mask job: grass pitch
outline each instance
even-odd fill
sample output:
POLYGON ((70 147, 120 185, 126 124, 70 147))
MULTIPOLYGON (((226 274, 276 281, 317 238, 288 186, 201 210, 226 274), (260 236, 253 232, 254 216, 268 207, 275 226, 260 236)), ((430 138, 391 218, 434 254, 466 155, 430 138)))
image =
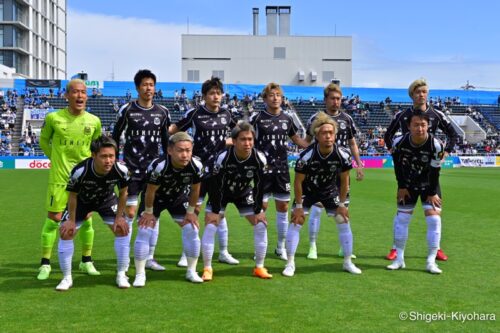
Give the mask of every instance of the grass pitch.
MULTIPOLYGON (((181 251, 180 230, 166 214, 162 218, 156 258, 168 267, 166 272, 149 272, 146 288, 121 290, 115 287, 115 262, 112 234, 96 215, 93 222, 96 233, 93 258, 102 275, 97 277, 82 275, 76 269, 81 254, 79 240, 75 240, 74 287, 67 292, 56 292, 54 288, 62 277, 58 267, 56 243, 52 259, 52 275, 48 281, 36 281, 40 252, 40 230, 45 217, 44 204, 48 171, 0 170, 1 207, 0 212, 0 332, 326 332, 348 331, 371 332, 499 332, 498 321, 458 320, 458 315, 500 314, 499 242, 500 226, 500 169, 463 169, 443 169, 441 179, 444 205, 442 247, 451 259, 440 264, 444 274, 436 277, 425 272, 426 245, 423 212, 418 205, 410 226, 410 234, 406 252, 407 269, 395 272, 384 270, 388 262, 384 258, 392 243, 392 221, 395 211, 396 184, 392 170, 366 170, 366 180, 352 183, 350 212, 355 243, 356 263, 363 271, 361 277, 342 272, 342 259, 336 256, 339 247, 337 233, 333 220, 323 215, 318 244, 319 260, 307 260, 308 241, 307 226, 303 228, 296 258, 296 274, 292 279, 280 276, 285 264, 273 255, 276 239, 274 207, 269 205, 269 244, 266 265, 274 277, 271 281, 252 278, 253 235, 251 228, 230 206, 228 214, 230 252, 242 262, 236 267, 214 262, 214 281, 200 285, 184 282, 184 270, 175 266, 181 251)), ((133 281, 133 267, 129 273, 133 281)))

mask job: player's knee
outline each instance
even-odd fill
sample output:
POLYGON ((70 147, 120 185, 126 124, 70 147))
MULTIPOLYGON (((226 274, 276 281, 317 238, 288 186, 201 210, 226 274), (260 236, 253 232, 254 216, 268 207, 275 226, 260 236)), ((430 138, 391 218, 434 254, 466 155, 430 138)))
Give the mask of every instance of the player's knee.
POLYGON ((432 209, 426 209, 424 213, 426 217, 431 216, 440 216, 441 213, 440 210, 432 209))
POLYGON ((336 223, 338 224, 349 223, 349 222, 348 218, 346 218, 340 214, 336 214, 334 217, 336 223))
POLYGON ((283 213, 288 211, 288 202, 284 201, 276 201, 276 210, 279 212, 283 213))
POLYGON ((134 217, 136 213, 136 206, 127 206, 125 210, 125 213, 128 218, 134 218, 134 217))
POLYGON ((411 220, 412 214, 412 212, 406 212, 398 211, 397 216, 397 222, 401 224, 409 224, 411 220))
POLYGON ((52 220, 58 223, 61 222, 62 217, 63 213, 61 212, 48 212, 47 217, 52 220))

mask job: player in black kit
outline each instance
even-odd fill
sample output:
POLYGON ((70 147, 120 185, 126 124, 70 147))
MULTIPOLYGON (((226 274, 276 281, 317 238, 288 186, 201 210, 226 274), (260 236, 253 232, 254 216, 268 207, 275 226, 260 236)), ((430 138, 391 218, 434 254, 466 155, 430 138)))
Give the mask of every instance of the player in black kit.
MULTIPOLYGON (((223 94, 224 94, 223 85, 219 78, 214 77, 204 82, 202 86, 202 96, 204 103, 196 108, 188 110, 180 120, 169 129, 171 134, 178 132, 191 130, 194 141, 194 146, 193 155, 199 157, 204 165, 208 165, 215 155, 225 148, 227 144, 231 144, 230 131, 236 124, 229 110, 220 107, 223 94)), ((236 265, 240 262, 232 256, 228 250, 228 231, 227 222, 224 217, 220 222, 217 229, 217 233, 219 240, 219 261, 224 263, 236 265)), ((206 183, 202 181, 199 200, 196 210, 197 214, 207 192, 206 183)), ((177 266, 186 267, 187 263, 184 252, 177 266)))
MULTIPOLYGON (((351 155, 354 159, 356 163, 356 180, 361 181, 364 177, 363 165, 360 156, 358 147, 356 141, 356 129, 353 118, 341 109, 342 105, 342 91, 338 85, 331 83, 325 87, 324 91, 325 113, 331 117, 338 125, 336 136, 336 145, 341 147, 348 148, 351 155)), ((322 208, 320 204, 313 205, 309 213, 309 239, 310 245, 307 259, 317 259, 317 249, 316 242, 320 227, 322 208)), ((318 113, 315 113, 309 120, 307 126, 307 135, 306 140, 311 143, 314 135, 311 134, 310 128, 318 113)), ((348 192, 345 204, 348 206, 350 202, 349 190, 348 192)), ((340 258, 344 256, 341 247, 339 253, 340 258)), ((337 180, 337 186, 340 186, 340 177, 337 180)), ((357 258, 353 253, 352 258, 357 258)))
POLYGON ((231 135, 234 145, 227 148, 218 154, 209 169, 209 174, 207 180, 209 196, 205 213, 205 227, 202 239, 202 251, 204 264, 203 281, 212 281, 213 273, 211 262, 214 250, 214 239, 218 223, 224 216, 225 209, 228 203, 234 203, 241 216, 245 216, 254 228, 254 249, 256 266, 253 271, 253 275, 265 279, 273 278, 264 266, 264 262, 267 249, 267 221, 262 207, 263 191, 263 176, 266 165, 266 160, 264 154, 254 148, 255 131, 248 122, 239 122, 232 130, 231 135))
MULTIPOLYGON (((411 83, 408 90, 409 95, 413 102, 413 106, 403 111, 396 113, 386 132, 384 138, 387 149, 391 150, 393 144, 394 136, 399 129, 404 135, 410 131, 408 125, 410 116, 419 109, 429 115, 428 130, 434 136, 439 128, 447 137, 447 143, 445 147, 444 158, 452 151, 458 139, 458 134, 443 112, 437 110, 431 105, 427 103, 429 90, 426 80, 418 79, 411 83)), ((394 243, 390 252, 385 258, 389 260, 395 260, 397 253, 394 243)), ((437 260, 446 261, 449 257, 439 248, 436 257, 437 260)))
POLYGON ((139 229, 134 248, 136 272, 134 287, 144 287, 146 282, 145 267, 149 250, 149 240, 163 210, 168 210, 173 219, 182 229, 183 252, 187 255, 188 266, 186 274, 186 280, 196 283, 200 283, 204 281, 197 275, 196 266, 200 250, 200 241, 198 233, 199 227, 195 207, 198 200, 203 166, 197 157, 192 156, 193 140, 186 132, 179 132, 169 137, 168 154, 158 159, 154 160, 148 169, 147 188, 141 195, 141 202, 138 213, 141 217, 139 221, 139 229))
MULTIPOLYGON (((168 144, 168 129, 170 125, 170 117, 168 109, 161 105, 153 103, 156 85, 156 77, 150 70, 139 70, 134 77, 134 82, 139 98, 122 106, 119 111, 117 121, 112 136, 116 142, 120 142, 121 134, 125 131, 125 142, 123 150, 124 160, 131 173, 131 178, 126 210, 127 221, 131 227, 136 212, 139 193, 144 190, 146 182, 146 170, 150 163, 159 156, 160 147, 166 152, 168 144)), ((166 270, 160 265, 154 260, 154 253, 159 231, 159 223, 157 223, 150 245, 150 253, 146 267, 155 270, 166 270)))
POLYGON ((442 203, 439 182, 439 176, 441 160, 444 154, 443 144, 431 134, 428 131, 429 120, 430 116, 427 112, 415 109, 407 121, 409 132, 395 139, 392 153, 398 188, 397 194, 398 210, 394 220, 394 238, 397 251, 397 258, 386 268, 393 270, 405 268, 404 251, 408 235, 408 226, 417 201, 420 197, 428 226, 427 231, 428 253, 426 270, 434 275, 442 272, 436 264, 436 255, 439 248, 441 235, 441 207, 442 203))
POLYGON ((293 276, 295 272, 295 264, 294 257, 299 241, 299 233, 305 219, 305 213, 315 204, 319 202, 325 207, 327 214, 334 217, 339 234, 339 240, 344 252, 344 258, 343 269, 353 274, 361 274, 361 270, 353 264, 351 258, 353 243, 353 238, 350 226, 348 209, 345 203, 347 197, 349 177, 349 172, 352 168, 350 153, 347 149, 336 144, 335 137, 337 130, 337 124, 327 113, 319 113, 311 126, 311 133, 315 138, 315 142, 301 153, 296 163, 295 170, 294 190, 295 200, 294 208, 292 212, 292 223, 289 227, 286 242, 288 260, 282 275, 289 277, 293 276), (336 183, 340 173, 340 188, 336 183))
POLYGON ((282 111, 281 106, 283 99, 283 90, 277 83, 270 83, 262 90, 262 97, 265 103, 266 109, 251 116, 249 122, 254 126, 256 134, 255 143, 255 147, 264 153, 268 163, 268 166, 264 175, 264 200, 263 205, 265 210, 267 209, 269 197, 274 196, 276 208, 277 245, 274 253, 282 260, 287 260, 285 246, 285 241, 289 222, 288 219, 288 203, 290 200, 290 180, 287 145, 289 138, 301 148, 306 148, 309 144, 298 135, 298 129, 289 115, 282 111))
POLYGON ((119 288, 129 288, 128 278, 125 274, 129 260, 129 240, 128 235, 131 231, 124 217, 124 213, 127 197, 127 190, 129 178, 127 167, 115 160, 118 153, 118 147, 115 141, 109 137, 100 137, 92 143, 91 148, 92 156, 78 164, 73 169, 66 189, 69 193, 68 206, 63 216, 64 221, 60 228, 60 238, 58 247, 60 267, 63 273, 63 278, 55 290, 64 291, 72 287, 71 263, 74 250, 73 240, 82 222, 90 216, 93 211, 98 212, 102 219, 110 228, 115 235, 115 250, 117 257, 117 272, 116 283, 119 288), (114 190, 116 185, 119 189, 119 198, 117 198, 114 190))

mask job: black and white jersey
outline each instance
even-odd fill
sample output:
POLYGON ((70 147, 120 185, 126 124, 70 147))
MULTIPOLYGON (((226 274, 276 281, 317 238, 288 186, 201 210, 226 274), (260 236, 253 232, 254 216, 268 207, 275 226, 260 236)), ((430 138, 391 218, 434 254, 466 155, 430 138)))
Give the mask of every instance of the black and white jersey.
POLYGON ((264 153, 268 163, 268 167, 267 172, 272 173, 288 173, 289 168, 288 163, 287 144, 288 138, 297 134, 298 129, 290 116, 283 112, 277 115, 270 114, 266 111, 261 111, 253 114, 248 121, 254 126, 256 134, 255 147, 264 153))
MULTIPOLYGON (((441 129, 448 139, 446 144, 445 151, 450 152, 452 151, 458 139, 458 134, 444 113, 436 109, 432 106, 428 106, 427 110, 425 111, 429 116, 428 133, 435 135, 438 128, 441 129)), ((413 112, 413 107, 408 108, 408 109, 397 112, 394 116, 385 134, 384 139, 387 148, 391 149, 393 145, 394 136, 399 129, 403 135, 409 132, 407 122, 413 112)))
POLYGON ((77 193, 78 200, 86 204, 99 206, 103 203, 115 197, 115 193, 114 190, 116 185, 120 189, 124 188, 128 186, 129 177, 128 168, 123 164, 119 162, 116 162, 111 170, 107 175, 101 176, 96 173, 94 167, 94 158, 88 158, 78 164, 72 169, 66 189, 69 192, 77 193))
POLYGON ((352 169, 352 166, 349 149, 335 145, 330 155, 324 156, 319 152, 319 147, 318 143, 314 143, 301 153, 295 167, 295 172, 305 174, 305 178, 302 184, 303 194, 313 194, 316 196, 322 196, 326 197, 339 194, 339 190, 336 179, 340 173, 352 169))
POLYGON ((247 195, 252 190, 253 196, 254 213, 259 214, 262 208, 263 192, 263 176, 267 163, 266 159, 263 153, 254 148, 249 157, 244 160, 239 160, 236 154, 234 146, 230 146, 218 154, 215 158, 213 163, 208 169, 209 174, 207 179, 208 185, 209 200, 212 208, 212 212, 217 213, 220 211, 223 200, 237 198, 247 195))
POLYGON ((123 151, 124 157, 124 161, 133 174, 140 173, 144 173, 152 160, 159 156, 160 147, 163 148, 163 152, 166 153, 168 144, 168 129, 171 123, 169 111, 166 107, 158 104, 154 104, 148 109, 142 107, 135 101, 123 105, 118 112, 117 121, 112 136, 118 144, 123 131, 125 131, 125 142, 123 151))
POLYGON ((167 154, 153 161, 148 168, 147 183, 160 186, 156 192, 156 198, 164 202, 174 202, 179 198, 183 197, 189 194, 190 190, 192 184, 200 183, 203 170, 202 164, 198 157, 193 157, 189 164, 182 169, 177 169, 173 166, 170 155, 167 154))
MULTIPOLYGON (((338 146, 345 147, 349 148, 349 140, 354 138, 357 132, 355 126, 354 121, 351 116, 346 113, 342 111, 335 115, 324 112, 337 122, 338 126, 338 131, 336 135, 336 143, 338 146)), ((312 115, 309 119, 306 126, 307 128, 307 134, 311 135, 310 129, 313 122, 316 118, 319 112, 312 115)))
POLYGON ((429 134, 428 139, 422 144, 418 146, 411 142, 410 132, 406 134, 395 139, 392 154, 396 176, 398 183, 398 188, 404 188, 416 190, 421 190, 428 189, 435 194, 437 190, 440 166, 444 151, 443 143, 431 134, 429 134))
POLYGON ((176 124, 179 131, 186 131, 191 128, 194 141, 193 154, 199 157, 203 163, 206 163, 210 156, 217 153, 225 148, 225 141, 230 135, 230 130, 235 127, 236 123, 229 110, 220 108, 218 112, 211 112, 204 106, 200 106, 186 111, 184 115, 176 124))

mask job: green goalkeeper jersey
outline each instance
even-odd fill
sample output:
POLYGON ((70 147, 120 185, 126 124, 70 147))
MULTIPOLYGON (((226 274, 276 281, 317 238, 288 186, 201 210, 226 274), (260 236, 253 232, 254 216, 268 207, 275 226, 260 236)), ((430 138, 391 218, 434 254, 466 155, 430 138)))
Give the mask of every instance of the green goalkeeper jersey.
POLYGON ((67 184, 68 179, 70 172, 75 165, 91 155, 90 146, 92 141, 101 136, 101 123, 99 118, 87 112, 77 116, 70 113, 67 107, 52 113, 47 114, 46 118, 41 130, 40 139, 40 146, 45 154, 49 157, 51 164, 49 179, 49 184, 67 184))

